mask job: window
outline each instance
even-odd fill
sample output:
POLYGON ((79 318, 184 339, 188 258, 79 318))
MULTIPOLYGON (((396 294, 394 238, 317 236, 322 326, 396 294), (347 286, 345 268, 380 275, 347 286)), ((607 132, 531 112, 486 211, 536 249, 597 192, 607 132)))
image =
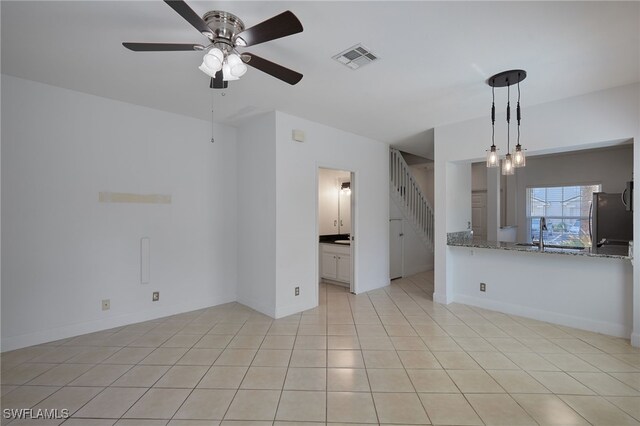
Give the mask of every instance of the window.
POLYGON ((544 234, 545 244, 569 246, 591 246, 590 227, 590 208, 593 197, 593 193, 601 191, 601 185, 583 185, 581 186, 567 186, 527 188, 526 195, 526 210, 529 233, 532 241, 539 239, 540 225, 540 218, 545 216, 547 223, 547 230, 544 234))

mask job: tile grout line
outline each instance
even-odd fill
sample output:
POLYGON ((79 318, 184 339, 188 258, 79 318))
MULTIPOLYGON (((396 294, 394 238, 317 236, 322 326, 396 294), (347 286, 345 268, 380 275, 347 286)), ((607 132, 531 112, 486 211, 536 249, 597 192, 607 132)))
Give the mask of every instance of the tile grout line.
POLYGON ((298 332, 300 328, 301 318, 302 320, 302 315, 300 314, 297 325, 293 344, 291 348, 291 353, 289 357, 289 361, 287 365, 287 368, 285 372, 285 376, 282 385, 282 389, 280 389, 280 393, 274 414, 274 419, 271 424, 274 426, 276 421, 278 412, 284 391, 284 389, 291 364, 291 361, 293 357, 293 352, 295 348, 295 343, 297 340, 298 332))

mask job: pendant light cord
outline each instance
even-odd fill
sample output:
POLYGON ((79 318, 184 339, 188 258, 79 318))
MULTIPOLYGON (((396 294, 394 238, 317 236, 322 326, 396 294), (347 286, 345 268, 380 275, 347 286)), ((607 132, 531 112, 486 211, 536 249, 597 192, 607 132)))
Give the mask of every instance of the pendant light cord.
POLYGON ((518 91, 517 110, 517 146, 520 146, 520 141, 519 143, 520 137, 520 123, 521 119, 520 98, 520 85, 519 87, 520 79, 520 75, 518 72, 518 80, 517 87, 518 91))
POLYGON ((507 124, 507 154, 510 154, 510 130, 509 132, 510 124, 510 86, 508 80, 507 81, 508 98, 506 114, 507 124))
POLYGON ((491 110, 492 130, 492 148, 496 147, 495 146, 495 88, 492 84, 492 105, 491 110))

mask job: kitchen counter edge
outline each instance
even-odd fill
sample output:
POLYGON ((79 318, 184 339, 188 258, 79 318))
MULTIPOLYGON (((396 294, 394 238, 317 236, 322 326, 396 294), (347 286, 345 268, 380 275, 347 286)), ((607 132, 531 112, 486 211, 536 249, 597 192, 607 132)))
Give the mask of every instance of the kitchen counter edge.
POLYGON ((627 254, 627 247, 613 246, 602 247, 595 250, 587 248, 581 250, 556 248, 546 248, 542 251, 537 247, 518 245, 515 243, 487 241, 474 239, 469 232, 461 232, 447 233, 447 245, 454 247, 481 248, 486 249, 504 250, 543 254, 577 256, 607 258, 626 260, 632 260, 632 257, 627 254))

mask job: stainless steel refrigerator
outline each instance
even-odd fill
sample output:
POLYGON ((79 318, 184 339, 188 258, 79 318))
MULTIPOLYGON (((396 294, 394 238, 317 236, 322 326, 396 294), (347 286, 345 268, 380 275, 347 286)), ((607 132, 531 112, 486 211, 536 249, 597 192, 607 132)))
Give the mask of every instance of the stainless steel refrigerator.
POLYGON ((608 193, 598 192, 593 194, 593 201, 591 207, 591 211, 590 230, 593 247, 599 247, 603 245, 628 245, 629 241, 633 240, 633 213, 624 202, 628 202, 621 193, 608 193))

